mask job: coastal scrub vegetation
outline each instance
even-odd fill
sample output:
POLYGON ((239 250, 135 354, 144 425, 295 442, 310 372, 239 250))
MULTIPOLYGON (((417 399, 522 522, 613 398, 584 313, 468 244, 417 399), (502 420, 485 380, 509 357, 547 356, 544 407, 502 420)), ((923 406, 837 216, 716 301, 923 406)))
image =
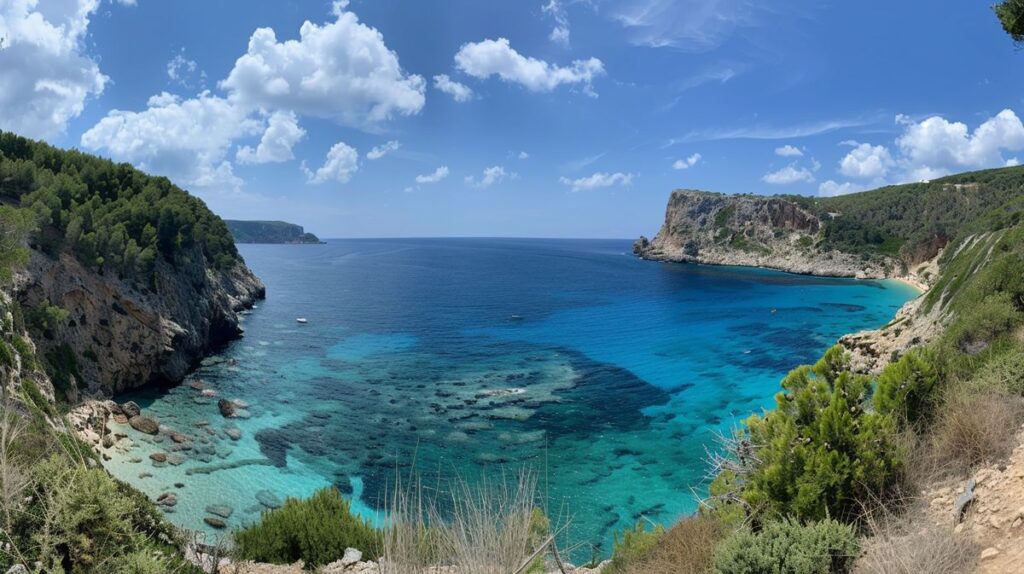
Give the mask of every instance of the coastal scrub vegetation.
POLYGON ((16 404, 7 402, 0 413, 0 507, 3 523, 0 533, 0 571, 16 565, 36 565, 33 571, 78 574, 151 574, 162 573, 197 574, 201 571, 186 562, 178 551, 182 541, 177 530, 166 521, 141 493, 115 480, 101 468, 86 445, 80 443, 64 430, 53 430, 53 419, 48 420, 38 413, 27 419, 19 412, 16 404))
POLYGON ((382 533, 366 521, 352 513, 348 502, 335 487, 318 490, 311 498, 301 500, 292 498, 287 499, 281 508, 266 511, 259 522, 235 533, 234 538, 237 545, 237 553, 240 558, 277 564, 288 564, 301 560, 312 566, 324 565, 340 558, 348 547, 356 548, 370 556, 379 556, 382 545, 382 533))

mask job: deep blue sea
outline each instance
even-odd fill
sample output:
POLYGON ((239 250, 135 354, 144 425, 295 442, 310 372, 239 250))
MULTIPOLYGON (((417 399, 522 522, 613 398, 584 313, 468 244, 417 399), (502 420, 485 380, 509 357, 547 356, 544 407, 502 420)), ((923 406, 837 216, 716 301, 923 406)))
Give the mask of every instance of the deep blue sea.
POLYGON ((137 446, 108 463, 113 473, 153 496, 175 490, 180 501, 168 516, 183 527, 202 530, 207 505, 228 504, 235 510, 227 522, 233 527, 258 518, 262 500, 308 495, 321 486, 335 485, 352 498, 358 510, 376 521, 397 473, 414 465, 426 482, 457 474, 467 479, 529 465, 537 474, 551 514, 572 521, 567 537, 573 545, 609 547, 613 533, 644 519, 667 524, 693 510, 706 487, 706 449, 740 420, 771 405, 781 377, 794 366, 813 361, 842 334, 883 325, 916 292, 900 283, 804 277, 761 270, 647 262, 634 258, 627 240, 400 239, 330 241, 325 245, 242 245, 241 254, 267 286, 268 299, 244 319, 245 336, 196 372, 188 385, 121 396, 192 439, 188 450, 161 436, 155 439, 125 429, 137 446), (220 397, 241 401, 243 418, 224 420, 215 404, 220 397), (153 463, 148 453, 170 452, 169 463, 153 463))

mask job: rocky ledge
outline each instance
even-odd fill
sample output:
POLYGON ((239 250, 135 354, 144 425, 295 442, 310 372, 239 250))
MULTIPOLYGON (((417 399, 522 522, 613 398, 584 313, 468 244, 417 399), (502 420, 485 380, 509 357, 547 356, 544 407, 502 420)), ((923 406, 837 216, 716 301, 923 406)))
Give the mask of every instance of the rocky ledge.
POLYGON ((45 303, 58 306, 68 313, 60 332, 36 341, 43 353, 69 347, 74 353, 79 381, 65 392, 73 403, 80 388, 87 388, 90 394, 105 395, 144 385, 177 383, 206 355, 241 335, 238 313, 265 296, 265 287, 240 259, 228 269, 212 268, 197 248, 181 257, 182 262, 174 266, 162 259, 158 261, 152 284, 143 285, 89 269, 67 253, 55 258, 34 250, 28 268, 18 277, 17 296, 24 308, 30 309, 45 303))
POLYGON ((835 251, 822 252, 815 247, 824 224, 819 218, 792 202, 779 197, 736 196, 689 190, 676 190, 670 197, 663 226, 652 241, 643 236, 633 244, 635 255, 649 260, 760 267, 801 274, 873 279, 891 277, 900 266, 894 261, 868 262, 852 254, 835 251))

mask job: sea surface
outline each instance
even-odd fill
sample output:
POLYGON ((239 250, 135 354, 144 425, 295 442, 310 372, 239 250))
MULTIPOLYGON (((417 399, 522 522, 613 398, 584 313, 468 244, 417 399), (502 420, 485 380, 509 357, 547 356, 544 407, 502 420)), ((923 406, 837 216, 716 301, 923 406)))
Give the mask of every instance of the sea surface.
POLYGON ((481 474, 508 475, 525 466, 535 471, 549 514, 570 524, 565 537, 578 548, 609 550, 613 533, 643 520, 666 524, 693 510, 707 486, 706 450, 745 417, 771 406, 781 378, 793 367, 816 360, 841 334, 884 325, 915 292, 901 283, 805 277, 754 269, 646 262, 634 258, 627 240, 400 239, 392 240, 335 240, 323 245, 239 245, 246 262, 267 285, 268 298, 244 318, 245 337, 210 359, 184 384, 169 390, 147 390, 117 397, 119 401, 134 400, 165 426, 184 435, 184 443, 118 428, 129 436, 108 466, 114 474, 154 497, 173 491, 179 500, 167 516, 182 527, 221 535, 202 522, 210 505, 230 506, 229 529, 256 520, 261 511, 287 496, 304 497, 322 487, 336 485, 365 517, 378 522, 397 476, 415 467, 425 485, 442 489, 452 475, 474 482, 481 474), (224 419, 217 409, 219 397, 242 403, 240 418, 224 419), (155 451, 169 454, 164 464, 148 458, 155 451))

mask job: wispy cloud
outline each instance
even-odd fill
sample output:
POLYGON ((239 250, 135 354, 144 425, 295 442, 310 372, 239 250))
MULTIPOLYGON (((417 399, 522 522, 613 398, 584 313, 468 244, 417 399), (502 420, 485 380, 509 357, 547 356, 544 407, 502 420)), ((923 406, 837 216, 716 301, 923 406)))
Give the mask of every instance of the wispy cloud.
POLYGON ((845 129, 856 128, 875 123, 879 118, 866 118, 834 119, 787 126, 757 125, 729 128, 715 128, 692 131, 682 136, 669 139, 663 147, 669 147, 677 144, 707 141, 734 140, 741 139, 768 140, 781 140, 808 137, 845 129))
POLYGON ((738 29, 758 24, 759 5, 745 0, 625 0, 610 10, 609 15, 629 32, 628 39, 632 44, 658 48, 667 47, 690 52, 705 52, 715 49, 731 37, 738 29))

